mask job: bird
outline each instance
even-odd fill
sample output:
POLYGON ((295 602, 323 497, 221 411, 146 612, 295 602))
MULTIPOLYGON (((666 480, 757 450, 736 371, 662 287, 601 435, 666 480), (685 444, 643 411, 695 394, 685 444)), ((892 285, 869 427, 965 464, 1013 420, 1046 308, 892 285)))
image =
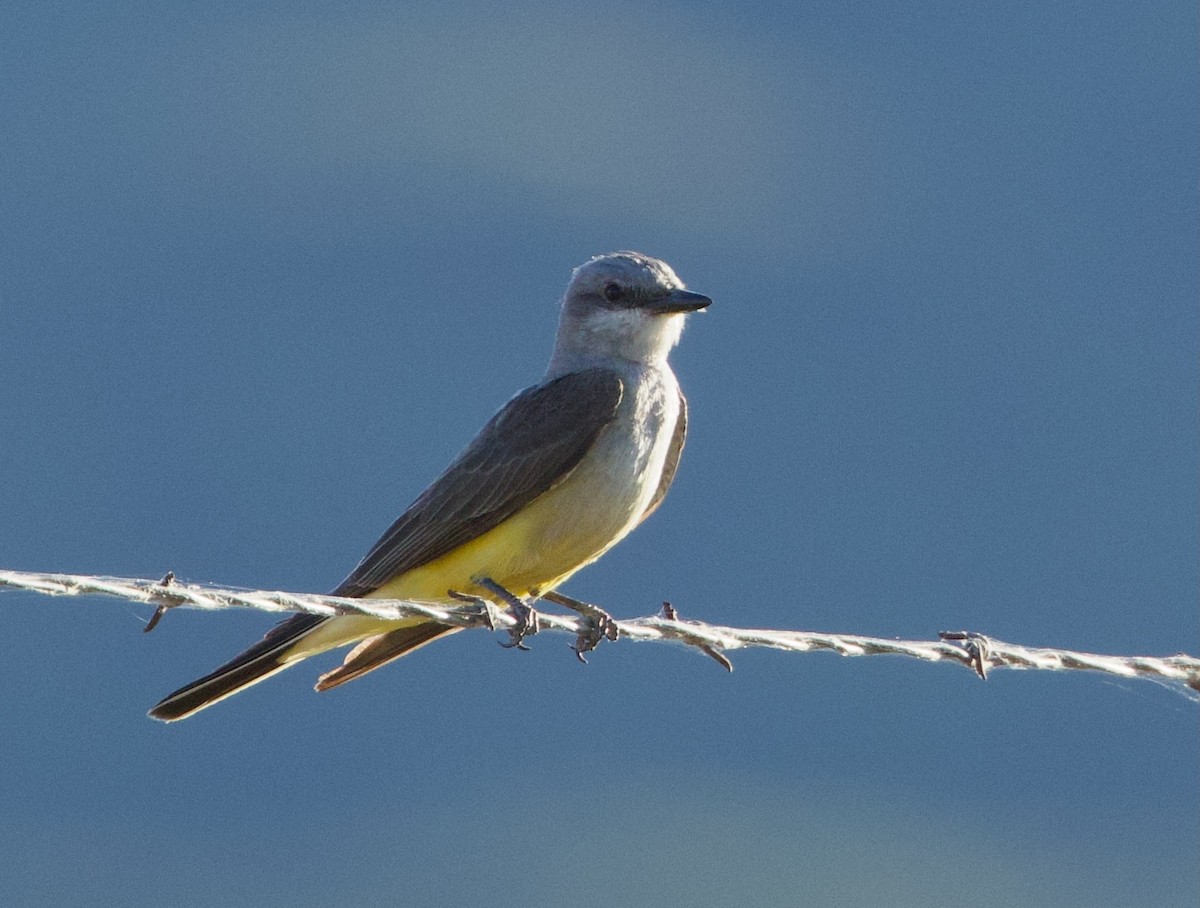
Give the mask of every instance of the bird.
MULTIPOLYGON (((448 466, 392 524, 332 594, 340 597, 401 599, 437 603, 465 599, 500 601, 515 608, 519 622, 512 641, 518 646, 534 615, 529 603, 548 596, 569 605, 573 600, 555 597, 555 588, 610 549, 659 507, 676 475, 687 432, 687 402, 667 358, 681 337, 687 315, 710 306, 710 297, 688 290, 668 263, 638 252, 624 251, 593 257, 575 269, 562 299, 554 348, 542 380, 512 397, 448 466)), ((386 619, 363 615, 322 616, 300 612, 276 625, 264 638, 207 675, 171 693, 150 710, 150 717, 170 722, 188 717, 315 654, 354 644, 341 665, 319 677, 317 691, 332 689, 460 629, 425 617, 386 619)))

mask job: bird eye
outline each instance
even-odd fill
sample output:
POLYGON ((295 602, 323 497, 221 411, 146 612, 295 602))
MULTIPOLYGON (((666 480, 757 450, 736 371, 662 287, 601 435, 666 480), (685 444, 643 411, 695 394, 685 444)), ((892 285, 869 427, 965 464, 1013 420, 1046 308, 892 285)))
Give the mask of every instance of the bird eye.
POLYGON ((623 290, 621 286, 614 282, 606 285, 603 292, 606 300, 611 303, 617 302, 623 295, 623 290))

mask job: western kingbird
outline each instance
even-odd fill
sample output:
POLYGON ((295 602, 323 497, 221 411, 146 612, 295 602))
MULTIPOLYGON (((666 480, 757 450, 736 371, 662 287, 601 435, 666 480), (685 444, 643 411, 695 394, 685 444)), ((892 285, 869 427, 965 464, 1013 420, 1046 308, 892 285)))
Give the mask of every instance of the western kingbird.
MULTIPOLYGON (((687 290, 667 263, 633 251, 595 257, 577 268, 563 298, 555 348, 542 381, 516 395, 495 415, 438 479, 398 518, 332 595, 437 602, 473 597, 517 601, 544 596, 618 542, 659 506, 675 476, 686 435, 687 404, 666 358, 681 336, 686 314, 709 306, 710 298, 687 290)), ((389 620, 357 615, 325 617, 302 613, 282 621, 259 642, 208 675, 167 696, 149 714, 166 722, 182 719, 309 656, 356 642, 341 666, 319 678, 317 690, 331 689, 460 628, 421 618, 389 620)))

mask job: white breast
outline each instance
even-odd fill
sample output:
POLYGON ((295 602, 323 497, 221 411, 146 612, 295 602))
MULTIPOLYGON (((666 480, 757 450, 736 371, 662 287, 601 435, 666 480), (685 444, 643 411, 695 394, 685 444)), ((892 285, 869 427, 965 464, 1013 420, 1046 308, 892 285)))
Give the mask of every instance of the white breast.
POLYGON ((668 368, 631 364, 625 379, 625 391, 615 419, 601 432, 591 450, 562 484, 544 497, 553 515, 537 530, 538 539, 531 539, 530 558, 540 556, 577 569, 599 557, 640 522, 660 483, 675 424, 679 416, 678 384, 668 368))

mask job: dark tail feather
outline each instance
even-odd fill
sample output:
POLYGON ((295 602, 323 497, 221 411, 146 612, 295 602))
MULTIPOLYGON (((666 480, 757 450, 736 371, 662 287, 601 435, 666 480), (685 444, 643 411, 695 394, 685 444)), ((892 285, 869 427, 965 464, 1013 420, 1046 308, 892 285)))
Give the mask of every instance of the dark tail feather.
POLYGON ((166 697, 150 711, 149 716, 168 722, 182 719, 232 694, 245 687, 270 676, 292 664, 283 660, 292 644, 327 619, 321 616, 301 613, 293 616, 276 625, 262 640, 211 673, 179 689, 166 697))
POLYGON ((365 639, 350 652, 341 666, 321 676, 315 690, 324 691, 359 677, 440 637, 462 628, 431 622, 425 622, 414 626, 401 628, 365 639))

